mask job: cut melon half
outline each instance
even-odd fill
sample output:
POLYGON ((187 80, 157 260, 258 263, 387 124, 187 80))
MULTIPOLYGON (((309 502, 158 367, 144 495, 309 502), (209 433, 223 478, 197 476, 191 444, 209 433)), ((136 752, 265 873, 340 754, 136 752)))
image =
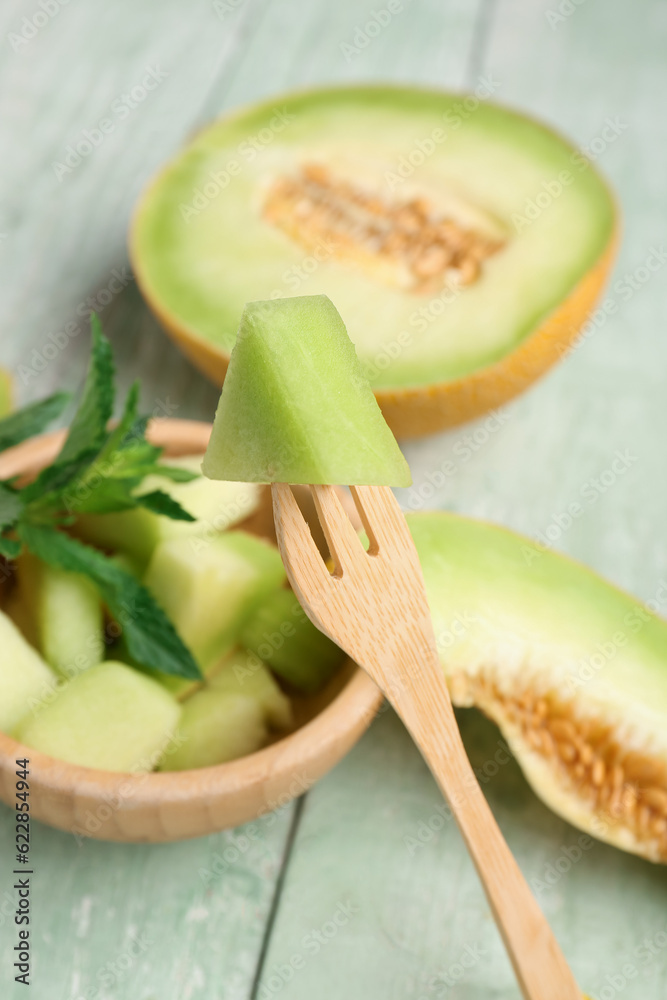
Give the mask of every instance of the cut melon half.
POLYGON ((611 264, 616 226, 614 200, 594 166, 568 142, 537 121, 477 97, 400 87, 355 86, 289 94, 236 112, 208 126, 162 170, 140 197, 129 247, 136 277, 151 307, 185 352, 214 382, 222 383, 245 301, 324 293, 337 305, 392 430, 399 436, 417 435, 466 420, 513 397, 564 354, 591 309, 611 264))
MULTIPOLYGON (((478 707, 497 722, 531 785, 544 802, 570 822, 598 838, 655 861, 667 862, 667 622, 640 602, 618 590, 589 569, 505 529, 441 512, 407 515, 424 573, 440 656, 455 705, 478 707)), ((662 608, 667 600, 667 589, 653 603, 662 608)))

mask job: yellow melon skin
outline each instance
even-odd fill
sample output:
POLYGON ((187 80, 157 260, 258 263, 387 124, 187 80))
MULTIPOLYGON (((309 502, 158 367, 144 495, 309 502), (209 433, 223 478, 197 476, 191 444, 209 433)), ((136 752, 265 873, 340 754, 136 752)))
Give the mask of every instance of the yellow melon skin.
POLYGON ((615 258, 618 239, 615 233, 602 256, 562 303, 517 349, 494 364, 479 370, 463 378, 423 387, 375 391, 386 421, 398 438, 416 438, 468 422, 506 403, 527 389, 565 355, 575 342, 586 320, 593 310, 605 285, 615 258))
MULTIPOLYGON (((400 439, 417 438, 468 422, 506 403, 527 389, 567 353, 594 307, 605 284, 615 258, 618 238, 615 232, 601 257, 554 312, 512 352, 497 362, 465 377, 429 385, 400 389, 379 389, 375 394, 384 416, 395 436, 400 439)), ((137 275, 138 282, 149 306, 169 336, 197 368, 217 386, 222 387, 229 361, 229 354, 185 327, 155 298, 137 275)))

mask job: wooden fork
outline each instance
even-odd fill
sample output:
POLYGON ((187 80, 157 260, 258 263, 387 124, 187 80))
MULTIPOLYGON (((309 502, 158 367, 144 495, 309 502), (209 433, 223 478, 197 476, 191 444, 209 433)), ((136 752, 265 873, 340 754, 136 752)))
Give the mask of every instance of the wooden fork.
POLYGON ((499 829, 474 774, 462 743, 439 659, 419 559, 405 519, 391 491, 385 487, 351 487, 352 495, 371 545, 366 552, 333 487, 311 486, 315 504, 335 566, 332 575, 317 549, 289 485, 273 483, 272 490, 277 539, 290 583, 309 618, 370 674, 405 723, 451 807, 480 878, 515 971, 525 1000, 582 1000, 581 993, 553 935, 499 829))

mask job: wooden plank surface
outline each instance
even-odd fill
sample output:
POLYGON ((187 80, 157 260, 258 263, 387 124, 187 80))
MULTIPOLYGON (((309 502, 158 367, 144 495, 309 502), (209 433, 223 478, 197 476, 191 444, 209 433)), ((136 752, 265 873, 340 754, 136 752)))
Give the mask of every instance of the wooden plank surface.
MULTIPOLYGON (((308 795, 292 853, 257 996, 264 1000, 278 993, 285 1000, 305 1000, 313 996, 429 1000, 515 1000, 519 993, 473 868, 455 826, 424 763, 397 718, 388 710, 346 759, 308 795)), ((637 968, 621 993, 632 1000, 663 1000, 667 978, 667 927, 665 904, 667 872, 584 836, 541 805, 527 785, 495 727, 472 710, 459 713, 464 740, 495 815, 566 952, 581 985, 594 997, 605 1000, 606 977, 620 976, 625 965, 637 968), (655 956, 646 952, 645 941, 654 942, 655 956)))
MULTIPOLYGON (((490 424, 485 422, 407 446, 417 488, 450 457, 458 474, 424 503, 488 517, 532 534, 545 533, 587 483, 608 469, 617 449, 637 458, 555 542, 636 593, 650 598, 667 575, 667 543, 662 521, 667 472, 663 456, 665 345, 663 271, 628 294, 626 279, 660 243, 667 204, 664 48, 667 11, 658 1, 637 7, 586 0, 559 20, 557 1, 473 3, 414 0, 358 53, 345 48, 382 3, 237 0, 100 5, 67 4, 24 45, 9 40, 39 8, 26 0, 7 0, 0 13, 5 44, 0 51, 0 277, 1 363, 14 367, 23 401, 80 381, 87 353, 84 318, 92 295, 114 340, 123 384, 142 376, 145 407, 180 416, 211 416, 217 395, 163 337, 126 276, 125 234, 133 200, 148 176, 199 123, 228 107, 297 85, 358 79, 403 80, 446 86, 472 86, 483 73, 499 82, 497 97, 543 116, 583 145, 598 149, 608 117, 618 122, 618 137, 599 153, 599 163, 618 189, 626 220, 621 260, 609 296, 619 304, 615 315, 602 316, 567 362, 490 424), (55 176, 67 146, 111 112, 115 130, 70 172, 55 176), (125 117, 109 109, 152 68, 167 74, 125 117), (45 346, 72 319, 80 330, 38 371, 45 346), (128 286, 105 304, 115 268, 128 286)), ((155 847, 86 843, 42 827, 35 831, 37 950, 32 995, 39 1000, 148 1000, 346 997, 506 1000, 518 996, 474 874, 420 758, 395 718, 387 712, 350 756, 308 796, 299 820, 291 809, 270 820, 223 875, 206 886, 198 872, 243 833, 155 847), (295 955, 298 971, 283 973, 295 955)), ((487 784, 491 803, 528 877, 544 884, 539 896, 585 988, 598 999, 663 1000, 667 990, 667 873, 599 844, 567 866, 580 835, 540 806, 502 750, 493 727, 463 712, 464 733, 476 765, 494 772, 487 784)), ((24 994, 9 981, 7 921, 0 923, 0 993, 9 1000, 24 994)), ((7 857, 11 836, 10 813, 0 810, 0 857, 7 857)))
MULTIPOLYGON (((614 315, 601 315, 580 347, 559 368, 494 419, 406 446, 415 485, 400 495, 406 506, 447 460, 453 461, 456 474, 424 502, 505 523, 534 536, 544 535, 590 483, 604 479, 581 519, 559 535, 556 546, 586 561, 622 585, 647 598, 655 596, 667 572, 662 510, 667 487, 663 440, 667 406, 665 402, 664 271, 629 293, 627 278, 660 243, 667 202, 667 175, 656 167, 667 147, 666 124, 659 108, 664 87, 664 9, 648 4, 643 24, 631 8, 590 0, 559 22, 548 17, 556 3, 527 4, 516 1, 495 4, 475 71, 489 74, 498 85, 497 98, 544 117, 592 152, 618 191, 626 220, 621 257, 607 297, 619 305, 614 315), (629 469, 609 486, 605 475, 618 451, 630 453, 629 469), (600 150, 608 119, 617 124, 619 136, 600 150)), ((436 787, 396 722, 387 715, 331 777, 310 794, 299 828, 257 996, 273 995, 293 954, 308 960, 279 993, 286 1000, 306 1000, 328 984, 326 995, 400 997, 510 1000, 518 995, 473 871, 451 821, 411 857, 404 838, 417 835, 421 824, 438 823, 436 787), (332 918, 339 900, 350 897, 359 911, 317 954, 307 953, 303 939, 332 918)), ((486 785, 493 808, 527 876, 537 885, 540 899, 583 986, 594 998, 663 999, 667 988, 667 873, 601 845, 577 854, 579 834, 542 807, 510 764, 486 785)), ((491 726, 463 712, 466 742, 479 767, 496 768, 497 734, 491 726)))

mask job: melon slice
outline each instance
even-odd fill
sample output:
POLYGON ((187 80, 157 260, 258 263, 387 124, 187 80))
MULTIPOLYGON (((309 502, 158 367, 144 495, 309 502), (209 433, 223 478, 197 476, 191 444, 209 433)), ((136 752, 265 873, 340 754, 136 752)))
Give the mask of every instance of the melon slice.
MULTIPOLYGON (((107 514, 83 514, 77 520, 76 533, 86 541, 100 548, 125 553, 132 557, 145 568, 156 545, 167 538, 186 537, 202 537, 225 530, 243 520, 255 511, 259 502, 260 491, 256 484, 233 482, 212 482, 203 476, 185 483, 174 482, 158 475, 150 475, 144 479, 137 491, 138 495, 160 490, 167 493, 197 519, 193 522, 179 521, 142 508, 107 514)), ((164 463, 197 474, 201 473, 202 455, 194 455, 175 458, 165 458, 164 463)))
POLYGON ((245 647, 263 659, 276 674, 299 690, 311 694, 321 690, 346 658, 344 652, 315 626, 306 616, 293 593, 285 589, 279 589, 269 595, 256 609, 245 625, 241 633, 241 640, 245 647))
POLYGON ((324 292, 336 303, 392 429, 399 437, 423 433, 467 419, 509 399, 561 357, 591 309, 612 261, 616 210, 608 189, 593 164, 560 136, 530 118, 478 97, 408 88, 364 85, 295 93, 236 111, 202 130, 147 187, 137 208, 129 246, 135 275, 151 307, 188 356, 214 381, 222 382, 244 301, 324 292))
POLYGON ((52 696, 58 682, 56 676, 39 654, 28 642, 15 624, 4 612, 0 611, 0 645, 2 649, 2 656, 0 660, 0 731, 11 734, 23 718, 52 696))
POLYGON ((254 698, 262 707, 266 723, 272 728, 278 730, 290 729, 295 724, 290 699, 285 695, 264 663, 254 654, 246 650, 237 650, 223 662, 213 675, 208 680, 207 689, 254 698))
POLYGON ((257 699, 223 691, 204 690, 196 692, 184 705, 179 730, 179 746, 174 752, 166 755, 161 766, 162 771, 186 770, 211 766, 241 757, 260 749, 265 743, 268 735, 263 718, 263 709, 257 699))
POLYGON ((308 296, 248 303, 243 312, 234 350, 202 467, 205 475, 213 479, 242 479, 251 482, 329 483, 404 486, 411 482, 408 466, 385 422, 361 368, 340 316, 327 296, 308 296))
POLYGON ((16 738, 24 744, 50 756, 73 764, 110 771, 151 771, 159 764, 170 740, 174 737, 180 718, 180 708, 176 701, 160 684, 131 667, 118 662, 106 661, 80 674, 62 688, 57 697, 34 716, 26 718, 16 731, 16 738))
MULTIPOLYGON (((498 723, 528 780, 544 802, 575 825, 601 839, 655 861, 667 862, 667 621, 581 565, 506 530, 441 512, 407 515, 423 568, 441 659, 455 705, 477 706, 498 723)), ((661 592, 654 606, 665 606, 667 592, 661 592)))
POLYGON ((37 647, 51 667, 62 677, 71 677, 102 661, 105 651, 103 610, 100 595, 93 583, 86 577, 80 574, 63 571, 45 564, 27 551, 17 560, 17 570, 20 606, 27 611, 32 620, 37 647))
MULTIPOLYGON (((221 657, 235 645, 246 619, 261 600, 284 581, 285 573, 278 550, 268 542, 241 531, 232 531, 206 539, 178 538, 163 541, 156 549, 149 565, 144 581, 166 612, 205 674, 215 668, 221 657)), ((172 690, 183 691, 192 683, 178 678, 164 677, 165 682, 172 690)))

